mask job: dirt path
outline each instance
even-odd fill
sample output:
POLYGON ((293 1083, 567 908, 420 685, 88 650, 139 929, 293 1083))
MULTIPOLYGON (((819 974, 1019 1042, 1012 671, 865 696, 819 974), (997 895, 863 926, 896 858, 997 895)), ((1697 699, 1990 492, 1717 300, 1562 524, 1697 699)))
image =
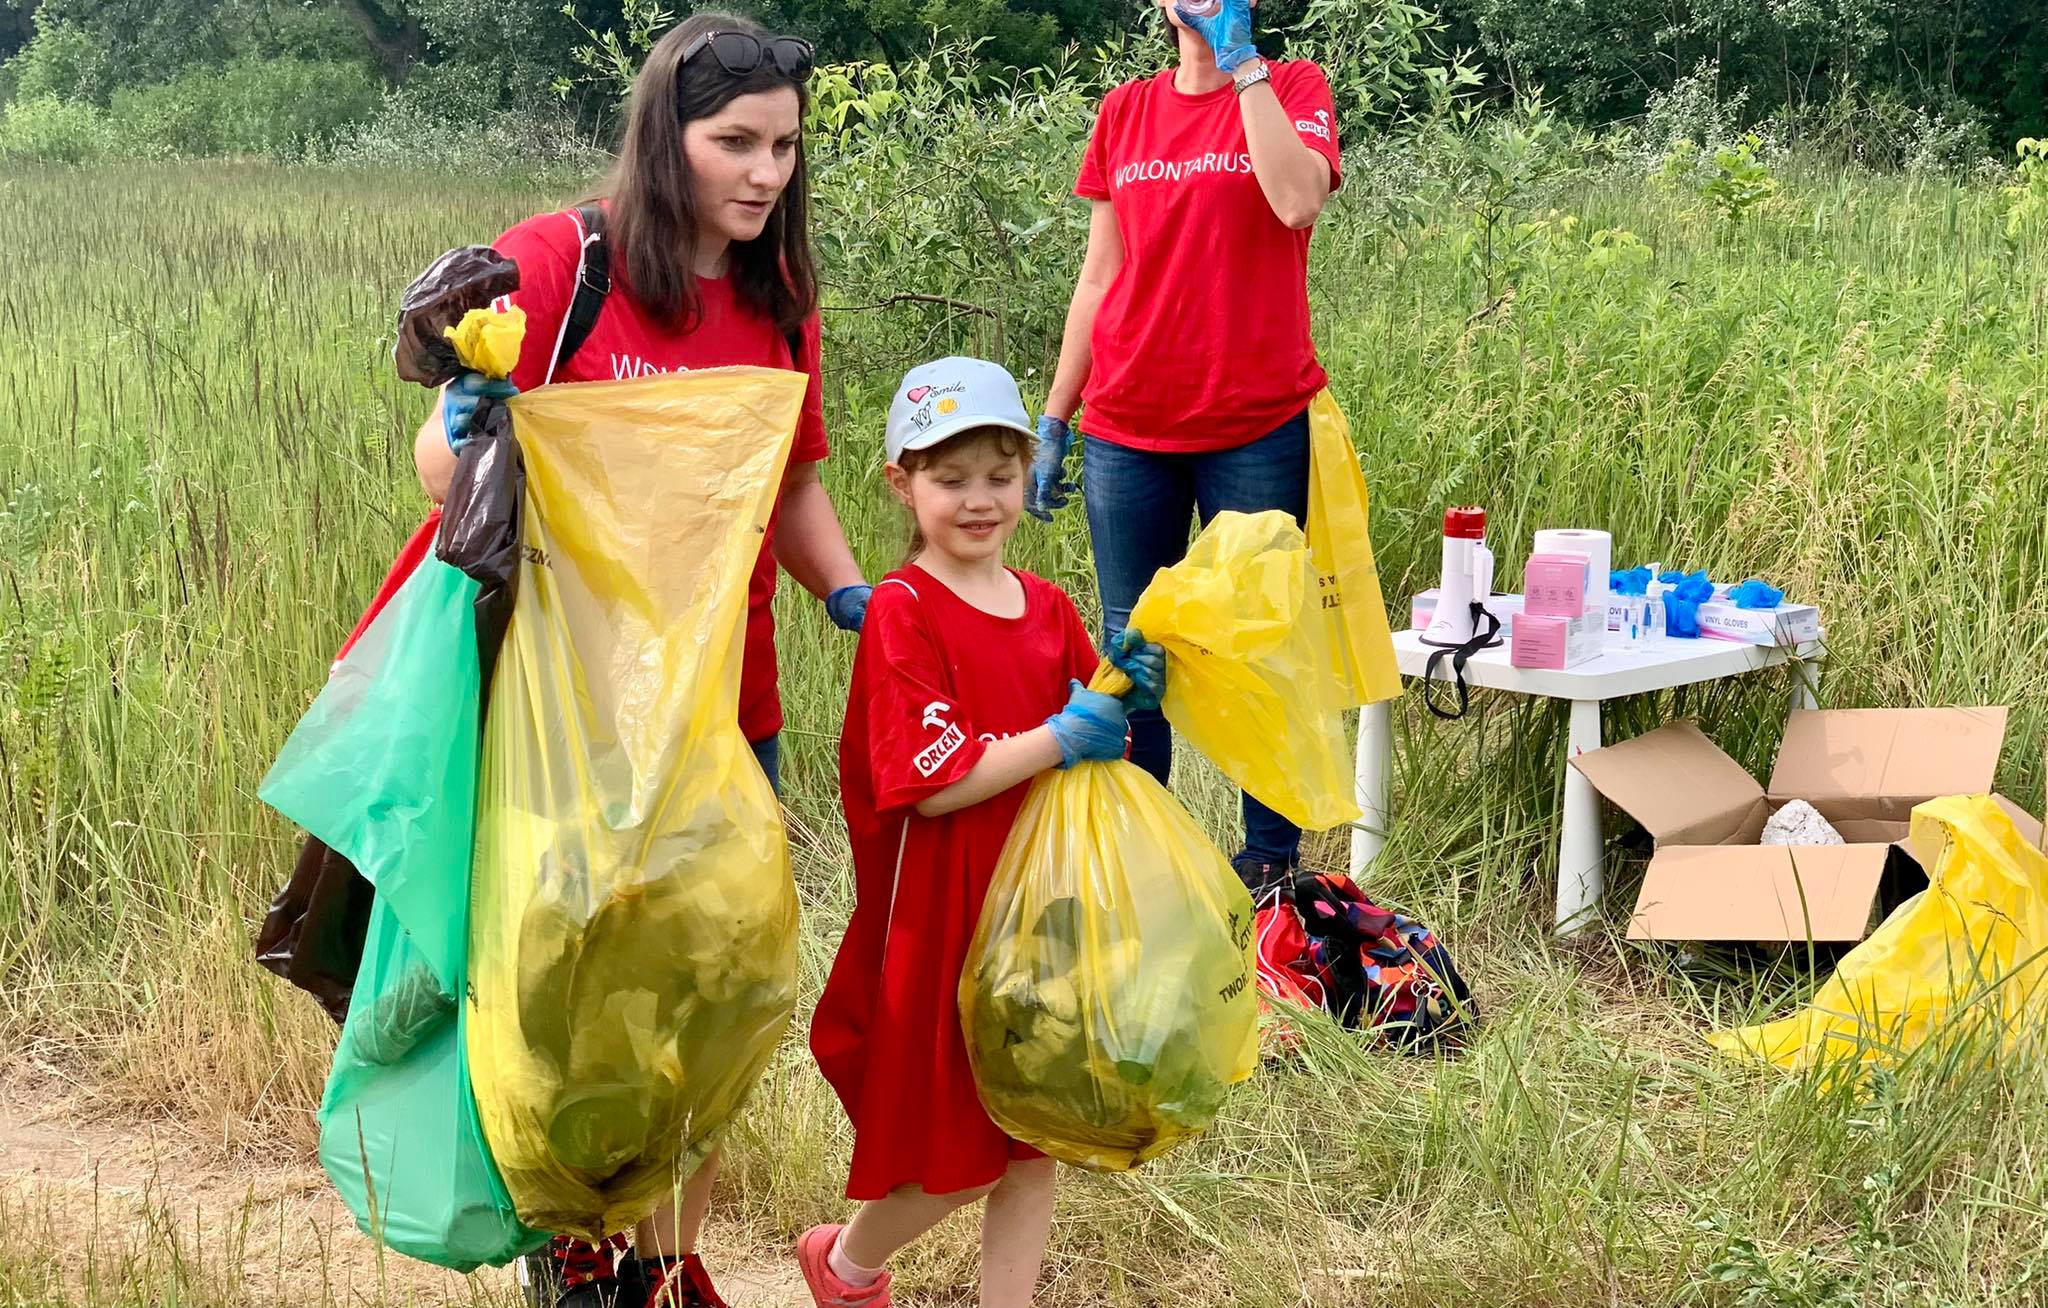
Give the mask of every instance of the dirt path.
MULTIPOLYGON (((508 1271, 488 1270, 466 1277, 380 1251, 355 1225, 314 1160, 298 1158, 270 1162, 226 1155, 177 1124, 130 1120, 99 1112, 90 1097, 52 1077, 0 1079, 0 1282, 18 1302, 35 1302, 56 1294, 73 1303, 137 1302, 133 1285, 180 1286, 179 1301, 268 1308, 517 1303, 513 1279, 508 1271)), ((808 1308, 810 1297, 780 1251, 713 1247, 706 1251, 734 1308, 808 1308)))

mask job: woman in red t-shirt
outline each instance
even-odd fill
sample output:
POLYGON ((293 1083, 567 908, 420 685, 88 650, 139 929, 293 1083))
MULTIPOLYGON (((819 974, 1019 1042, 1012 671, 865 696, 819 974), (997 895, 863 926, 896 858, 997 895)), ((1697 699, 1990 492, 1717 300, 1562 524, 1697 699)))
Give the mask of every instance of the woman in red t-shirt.
MULTIPOLYGON (((808 189, 801 133, 812 54, 807 44, 728 15, 698 14, 658 41, 635 83, 618 160, 600 193, 612 286, 586 339, 565 361, 556 357, 574 295, 586 232, 576 211, 538 215, 511 228, 493 244, 520 266, 520 288, 507 299, 527 313, 526 339, 509 387, 472 376, 453 382, 419 434, 415 451, 422 483, 438 503, 445 493, 478 396, 540 385, 622 379, 687 369, 750 365, 802 370, 811 378, 789 467, 750 587, 739 723, 772 781, 777 779, 777 739, 781 727, 771 606, 779 565, 826 604, 841 628, 859 629, 869 594, 817 470, 828 449, 822 415, 816 282, 807 224, 808 189)), ((550 1249, 568 1293, 563 1302, 677 1308, 721 1303, 693 1250, 718 1163, 715 1153, 684 1187, 679 1211, 665 1210, 638 1228, 635 1259, 615 1266, 616 1241, 597 1247, 560 1237, 550 1249)))
MULTIPOLYGON (((1327 383, 1311 341, 1306 272, 1311 228, 1341 179, 1332 96, 1322 69, 1307 61, 1267 63, 1252 45, 1250 0, 1158 0, 1179 48, 1177 66, 1112 90, 1102 105, 1074 190, 1092 203, 1090 239, 1037 438, 1028 509, 1047 522, 1071 491, 1062 473, 1074 410, 1085 404, 1085 500, 1107 639, 1114 639, 1152 575, 1184 557, 1192 516, 1280 509, 1306 519, 1309 458, 1306 406, 1327 383)), ((1234 865, 1254 890, 1292 868, 1301 832, 1250 796, 1244 797, 1245 845, 1234 865)), ((1172 738, 1157 711, 1131 714, 1132 759, 1165 782, 1172 738)))
MULTIPOLYGON (((1003 567, 1003 551, 1022 510, 1029 424, 1015 381, 995 364, 957 357, 922 366, 905 378, 890 411, 886 443, 888 484, 915 516, 914 556, 877 588, 857 655, 840 750, 841 789, 855 868, 856 906, 815 1015, 810 1047, 855 1128, 847 1197, 865 1202, 850 1224, 814 1227, 799 1239, 798 1260, 818 1306, 888 1308, 890 1256, 960 1207, 984 1199, 980 1303, 992 1308, 1030 1304, 1052 1212, 1053 1164, 996 1127, 981 1104, 966 1051, 957 998, 965 958, 999 855, 1032 777, 1050 768, 1124 756, 1127 712, 1120 699, 1081 688, 1098 657, 1072 602, 1054 583, 1003 567)), ((1163 683, 1164 657, 1155 645, 1116 654, 1153 705, 1163 683)))

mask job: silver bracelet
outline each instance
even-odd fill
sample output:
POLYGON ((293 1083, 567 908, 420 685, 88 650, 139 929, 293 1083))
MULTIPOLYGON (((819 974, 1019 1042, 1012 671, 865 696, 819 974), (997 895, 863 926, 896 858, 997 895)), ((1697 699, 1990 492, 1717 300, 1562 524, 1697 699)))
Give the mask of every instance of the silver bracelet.
POLYGON ((1270 81, 1270 65, 1261 58, 1256 66, 1236 75, 1232 83, 1236 93, 1240 96, 1254 85, 1270 81))

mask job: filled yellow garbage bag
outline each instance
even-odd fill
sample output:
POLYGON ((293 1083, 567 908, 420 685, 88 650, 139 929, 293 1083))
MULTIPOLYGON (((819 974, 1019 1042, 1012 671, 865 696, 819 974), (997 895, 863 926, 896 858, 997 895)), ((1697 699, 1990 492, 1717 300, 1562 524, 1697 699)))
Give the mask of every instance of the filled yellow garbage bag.
MULTIPOLYGON (((1226 861, 1174 797, 1138 766, 1121 761, 1087 762, 1039 777, 1026 797, 1001 856, 964 966, 958 996, 967 1048, 983 1104, 1003 1131, 1062 1161, 1097 1170, 1126 1170, 1164 1153, 1210 1126, 1231 1086, 1248 1078, 1255 1069, 1257 1008, 1251 956, 1253 904, 1226 861)), ((1105 673, 1094 684, 1102 690, 1119 674, 1105 673)))
POLYGON ((1310 408, 1311 468, 1307 536, 1316 571, 1318 605, 1334 628, 1332 673, 1346 707, 1353 707, 1399 697, 1401 684, 1388 618, 1369 534, 1369 496, 1348 422, 1329 390, 1317 395, 1310 408))
POLYGON ((1910 837, 1915 855, 1930 872, 1930 887, 1895 911, 1869 938, 1849 953, 1803 1011, 1780 1021, 1711 1034, 1709 1041, 1725 1053, 1757 1057, 1789 1069, 1838 1060, 1890 1064, 1939 1034, 1991 1029, 2008 1047, 2043 1026, 2048 998, 2048 855, 2027 842, 1995 800, 1979 796, 1940 799, 1921 804, 1912 813, 1910 837))
POLYGON ((748 585, 790 450, 806 383, 801 375, 762 369, 718 369, 623 382, 540 388, 509 401, 525 469, 520 574, 513 611, 492 682, 483 742, 472 894, 469 1061, 486 1138, 521 1219, 535 1228, 597 1238, 643 1219, 696 1165, 743 1103, 782 1035, 795 1003, 797 906, 780 808, 736 721, 748 585))
POLYGON ((1162 708, 1174 727, 1242 789, 1305 830, 1322 830, 1360 818, 1341 716, 1347 700, 1331 670, 1337 666, 1336 626, 1323 618, 1316 597, 1316 572, 1305 535, 1286 512, 1271 511, 1257 514, 1219 513, 1196 539, 1181 562, 1156 574, 1133 608, 1129 625, 1166 650, 1169 671, 1162 708))

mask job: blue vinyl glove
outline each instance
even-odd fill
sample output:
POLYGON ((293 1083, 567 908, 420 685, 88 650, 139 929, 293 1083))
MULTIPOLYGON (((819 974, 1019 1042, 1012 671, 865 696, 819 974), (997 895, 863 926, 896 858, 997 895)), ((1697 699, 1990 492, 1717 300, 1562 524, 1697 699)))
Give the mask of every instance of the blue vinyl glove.
POLYGON ((840 587, 830 592, 824 601, 827 612, 834 624, 841 630, 858 633, 862 628, 873 589, 871 585, 864 583, 840 587))
POLYGON ((1625 596, 1638 597, 1646 596, 1648 592, 1648 585, 1653 578, 1650 567, 1643 566, 1623 571, 1615 571, 1610 574, 1610 588, 1614 593, 1625 596))
POLYGON ((1127 628, 1109 643, 1107 654, 1112 665, 1132 679, 1134 688, 1121 698, 1127 712, 1156 710, 1160 707, 1165 687, 1166 667, 1165 651, 1157 644, 1147 643, 1135 628, 1127 628))
POLYGON ((1784 592, 1759 579, 1751 578, 1734 587, 1727 598, 1739 608, 1747 610, 1762 609, 1774 609, 1783 603, 1784 592))
POLYGON ((1706 571, 1700 570, 1690 574, 1667 572, 1665 578, 1677 578, 1664 598, 1666 636, 1682 638, 1698 638, 1701 633, 1698 624, 1699 604, 1712 598, 1713 588, 1706 571))
POLYGON ((1182 22, 1204 38, 1213 50, 1218 67, 1225 72, 1233 72, 1246 61, 1257 56, 1258 52, 1253 42, 1253 20, 1249 0, 1179 0, 1174 10, 1182 22))
POLYGON ((451 450, 459 452, 469 438, 471 425, 480 400, 486 397, 508 399, 519 392, 509 379, 491 379, 478 372, 470 371, 461 374, 445 388, 441 409, 446 437, 451 450))
POLYGON ((1087 690, 1078 679, 1070 682, 1070 700, 1061 711, 1046 720, 1062 753, 1061 769, 1066 769, 1081 761, 1108 761, 1124 758, 1127 730, 1126 711, 1123 702, 1114 696, 1087 690))
POLYGON ((1064 465, 1071 446, 1072 434, 1068 422, 1044 414, 1038 421, 1025 510, 1041 522, 1050 522, 1054 511, 1066 505, 1075 487, 1064 476, 1064 465))

